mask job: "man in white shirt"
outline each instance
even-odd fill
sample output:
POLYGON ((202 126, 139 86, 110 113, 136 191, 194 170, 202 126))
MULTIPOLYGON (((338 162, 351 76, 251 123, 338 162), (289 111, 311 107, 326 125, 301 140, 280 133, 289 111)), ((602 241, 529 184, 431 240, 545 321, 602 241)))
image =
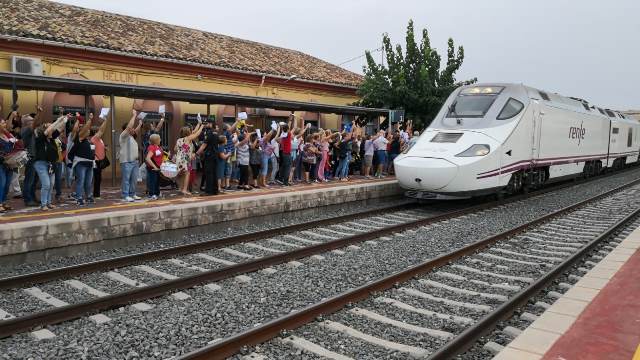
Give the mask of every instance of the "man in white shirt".
POLYGON ((382 169, 386 168, 387 158, 387 145, 390 141, 385 137, 385 133, 382 129, 378 134, 378 136, 373 142, 377 164, 377 170, 375 176, 379 178, 383 178, 382 169))
POLYGON ((122 176, 122 196, 124 201, 131 202, 142 199, 136 193, 136 187, 138 175, 138 158, 139 154, 136 136, 142 125, 142 121, 134 128, 137 116, 137 111, 132 109, 132 116, 129 122, 123 126, 123 130, 119 137, 119 161, 121 166, 122 176))

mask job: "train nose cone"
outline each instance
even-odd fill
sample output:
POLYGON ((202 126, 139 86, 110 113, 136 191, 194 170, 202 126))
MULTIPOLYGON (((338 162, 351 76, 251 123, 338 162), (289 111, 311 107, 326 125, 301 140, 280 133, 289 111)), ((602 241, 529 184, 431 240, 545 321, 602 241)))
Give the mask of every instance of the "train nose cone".
POLYGON ((444 159, 433 158, 413 157, 405 157, 394 161, 394 167, 397 179, 403 188, 430 191, 441 189, 448 185, 455 177, 458 171, 458 166, 444 159))

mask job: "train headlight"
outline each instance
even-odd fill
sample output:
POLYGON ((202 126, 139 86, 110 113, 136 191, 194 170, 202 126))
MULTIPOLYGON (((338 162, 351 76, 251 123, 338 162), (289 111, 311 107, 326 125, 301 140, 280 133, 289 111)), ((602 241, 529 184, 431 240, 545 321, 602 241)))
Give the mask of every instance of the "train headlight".
POLYGON ((489 145, 485 144, 474 144, 466 150, 454 156, 459 157, 467 157, 484 156, 490 153, 490 149, 489 145))

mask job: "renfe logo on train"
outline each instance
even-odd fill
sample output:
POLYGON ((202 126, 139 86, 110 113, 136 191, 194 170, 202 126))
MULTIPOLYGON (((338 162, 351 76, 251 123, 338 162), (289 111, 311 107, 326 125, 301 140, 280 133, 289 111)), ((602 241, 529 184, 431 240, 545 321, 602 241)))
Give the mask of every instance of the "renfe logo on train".
POLYGON ((586 130, 583 126, 583 122, 581 122, 580 127, 570 127, 569 130, 569 138, 572 139, 577 139, 578 141, 578 145, 582 144, 581 143, 581 140, 583 140, 586 132, 586 130))

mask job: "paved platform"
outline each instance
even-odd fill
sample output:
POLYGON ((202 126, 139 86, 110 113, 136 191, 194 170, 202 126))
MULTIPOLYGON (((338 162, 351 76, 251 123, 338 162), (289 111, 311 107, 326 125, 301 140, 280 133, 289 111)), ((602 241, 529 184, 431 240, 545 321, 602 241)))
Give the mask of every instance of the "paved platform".
POLYGON ((249 191, 238 191, 212 196, 178 196, 173 192, 164 192, 166 197, 157 201, 146 200, 130 203, 120 202, 118 189, 105 189, 103 193, 104 199, 98 200, 95 205, 78 207, 71 199, 63 202, 59 208, 43 212, 37 208, 20 208, 21 199, 15 199, 11 202, 17 209, 0 216, 0 256, 19 254, 39 250, 83 244, 124 237, 210 224, 231 220, 237 220, 255 216, 270 215, 291 211, 368 199, 381 198, 403 194, 394 178, 374 179, 356 178, 348 182, 338 182, 303 184, 290 187, 275 186, 249 191))
POLYGON ((502 351, 493 360, 602 360, 640 360, 640 228, 634 231, 611 252, 583 277, 502 351))

